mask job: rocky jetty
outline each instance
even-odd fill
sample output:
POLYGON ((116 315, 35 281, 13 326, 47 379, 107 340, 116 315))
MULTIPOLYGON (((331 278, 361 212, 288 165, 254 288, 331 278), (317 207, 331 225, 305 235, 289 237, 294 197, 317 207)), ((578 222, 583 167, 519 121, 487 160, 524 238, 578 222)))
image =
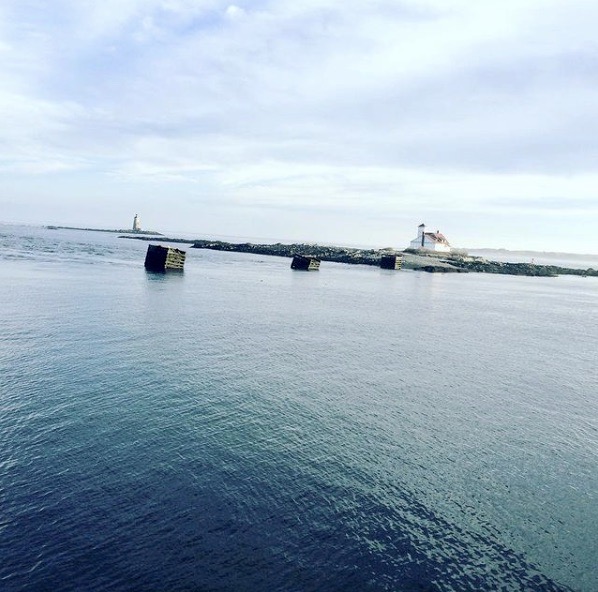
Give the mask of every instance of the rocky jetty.
POLYGON ((540 277, 555 277, 561 275, 574 275, 586 277, 593 276, 598 278, 598 270, 591 268, 585 269, 571 268, 549 265, 542 265, 531 263, 522 263, 500 262, 487 260, 481 257, 469 256, 464 253, 441 254, 437 253, 424 253, 407 248, 405 256, 411 259, 412 264, 416 264, 411 268, 426 271, 442 271, 473 272, 540 277), (446 267, 442 270, 438 265, 446 267))
MULTIPOLYGON (((480 257, 471 257, 464 254, 449 254, 423 253, 407 249, 404 253, 403 268, 434 273, 459 273, 474 272, 545 277, 555 277, 559 275, 598 276, 598 270, 568 268, 527 263, 505 263, 486 260, 480 257)), ((231 243, 220 241, 197 240, 193 242, 192 248, 239 252, 288 257, 292 257, 297 254, 308 254, 323 261, 379 266, 382 257, 391 253, 392 249, 364 249, 306 244, 273 244, 231 243)))
POLYGON ((540 265, 529 263, 515 263, 488 261, 479 262, 463 262, 463 268, 468 271, 501 274, 548 277, 555 277, 561 275, 574 275, 586 277, 592 276, 598 278, 598 270, 592 268, 584 269, 567 268, 558 266, 546 265, 540 265))
MULTIPOLYGON (((79 227, 61 226, 49 225, 45 227, 50 230, 73 230, 93 232, 114 233, 121 234, 126 233, 132 235, 161 236, 163 236, 162 234, 154 231, 148 230, 144 230, 110 229, 88 228, 79 227)), ((136 239, 136 236, 132 237, 136 239)))
POLYGON ((297 243, 293 244, 284 244, 280 243, 270 244, 238 243, 230 243, 221 241, 195 240, 191 248, 207 249, 221 251, 229 251, 286 257, 293 257, 297 255, 307 255, 315 257, 321 261, 327 261, 354 264, 379 265, 382 251, 374 249, 361 249, 297 243))
MULTIPOLYGON (((378 266, 383 256, 396 253, 403 254, 402 268, 433 273, 463 273, 472 272, 540 277, 554 277, 560 275, 573 275, 587 277, 598 277, 598 270, 592 268, 586 269, 567 268, 549 265, 539 265, 531 263, 506 263, 487 260, 481 257, 469 256, 465 253, 444 254, 408 249, 402 252, 391 249, 364 249, 301 243, 288 244, 228 243, 230 242, 199 239, 162 238, 164 242, 191 244, 191 248, 257 254, 292 258, 296 255, 308 255, 321 261, 378 266)), ((133 236, 129 234, 121 238, 144 240, 151 240, 151 237, 133 236)))

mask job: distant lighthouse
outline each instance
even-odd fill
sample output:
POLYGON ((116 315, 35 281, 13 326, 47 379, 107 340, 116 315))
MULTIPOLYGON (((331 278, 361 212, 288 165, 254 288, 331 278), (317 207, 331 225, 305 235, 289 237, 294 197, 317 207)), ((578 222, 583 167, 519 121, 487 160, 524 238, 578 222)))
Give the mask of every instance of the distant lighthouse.
POLYGON ((133 231, 137 232, 141 230, 140 220, 138 214, 135 214, 133 222, 132 229, 133 231))

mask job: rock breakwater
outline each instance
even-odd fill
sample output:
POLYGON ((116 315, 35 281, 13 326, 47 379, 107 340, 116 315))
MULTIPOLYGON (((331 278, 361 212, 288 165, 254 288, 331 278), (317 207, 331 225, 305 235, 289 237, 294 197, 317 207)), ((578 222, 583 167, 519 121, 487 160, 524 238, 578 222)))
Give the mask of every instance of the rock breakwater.
MULTIPOLYGON (((471 272, 542 277, 555 277, 559 275, 572 275, 588 277, 598 277, 598 270, 593 268, 585 269, 568 268, 550 265, 541 265, 530 263, 507 263, 487 260, 481 257, 473 257, 463 254, 449 254, 427 253, 408 249, 402 252, 391 249, 364 249, 348 247, 329 246, 305 243, 282 244, 239 243, 201 239, 186 239, 161 237, 160 240, 166 242, 191 244, 191 248, 245 253, 292 258, 296 255, 305 255, 315 257, 323 261, 352 264, 379 266, 382 256, 390 254, 402 254, 404 258, 402 268, 437 273, 464 273, 471 272)), ((120 237, 141 240, 153 240, 147 237, 129 235, 120 237)))

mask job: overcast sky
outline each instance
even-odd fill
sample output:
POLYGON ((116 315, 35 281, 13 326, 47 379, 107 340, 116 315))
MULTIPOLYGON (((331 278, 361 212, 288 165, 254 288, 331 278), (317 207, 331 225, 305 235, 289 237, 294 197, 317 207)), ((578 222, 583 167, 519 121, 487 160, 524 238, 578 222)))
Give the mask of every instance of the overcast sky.
POLYGON ((405 247, 421 222, 442 232, 457 247, 496 247, 598 253, 598 2, 591 0, 240 0, 235 4, 217 0, 1 0, 0 9, 0 222, 128 228, 137 212, 145 228, 199 237, 217 235, 405 247))

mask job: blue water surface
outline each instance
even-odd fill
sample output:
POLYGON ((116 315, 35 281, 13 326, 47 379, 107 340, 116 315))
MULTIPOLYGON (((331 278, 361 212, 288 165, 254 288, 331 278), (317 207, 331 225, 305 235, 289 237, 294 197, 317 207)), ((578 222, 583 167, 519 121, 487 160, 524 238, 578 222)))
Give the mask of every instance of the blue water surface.
POLYGON ((147 243, 104 233, 0 226, 0 590, 15 591, 461 591, 475 590, 595 592, 598 588, 598 407, 597 396, 598 280, 578 277, 534 278, 468 274, 440 275, 323 262, 319 272, 292 272, 289 259, 189 249, 183 275, 147 274, 142 266, 147 243))

